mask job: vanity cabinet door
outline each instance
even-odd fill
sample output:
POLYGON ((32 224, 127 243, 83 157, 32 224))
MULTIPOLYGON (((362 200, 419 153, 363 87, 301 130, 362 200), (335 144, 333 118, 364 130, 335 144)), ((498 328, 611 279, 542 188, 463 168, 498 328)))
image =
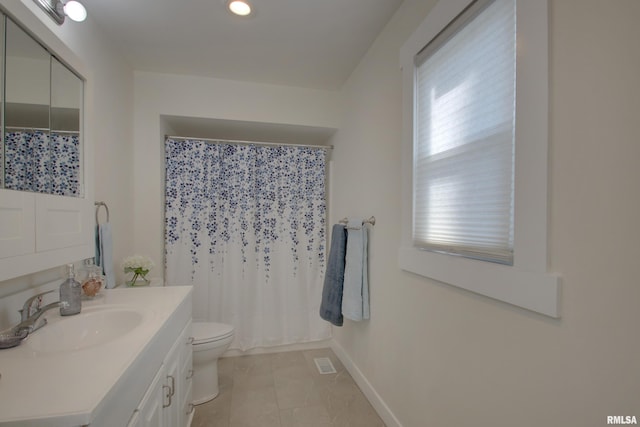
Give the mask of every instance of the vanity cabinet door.
POLYGON ((161 367, 151 384, 131 419, 127 427, 171 427, 165 422, 163 405, 165 401, 166 387, 164 383, 165 375, 164 367, 161 367))
POLYGON ((169 354, 166 360, 165 371, 165 386, 167 397, 168 398, 165 403, 165 420, 167 426, 176 427, 180 426, 180 409, 179 405, 180 401, 181 389, 179 381, 179 355, 180 345, 175 345, 169 354))
POLYGON ((189 338, 191 333, 191 323, 189 321, 165 358, 162 365, 130 420, 127 427, 186 427, 190 424, 192 409, 191 400, 192 376, 192 344, 189 338))
POLYGON ((182 389, 181 412, 182 418, 180 426, 190 426, 195 409, 192 403, 192 390, 193 376, 192 347, 191 328, 189 324, 182 336, 183 350, 182 359, 180 373, 181 371, 180 377, 183 385, 182 389))
POLYGON ((189 425, 190 414, 186 413, 190 410, 190 405, 192 383, 191 379, 192 353, 192 343, 189 338, 191 334, 191 322, 189 322, 182 332, 165 360, 166 374, 166 382, 172 392, 170 405, 165 408, 167 426, 174 427, 184 427, 189 425))

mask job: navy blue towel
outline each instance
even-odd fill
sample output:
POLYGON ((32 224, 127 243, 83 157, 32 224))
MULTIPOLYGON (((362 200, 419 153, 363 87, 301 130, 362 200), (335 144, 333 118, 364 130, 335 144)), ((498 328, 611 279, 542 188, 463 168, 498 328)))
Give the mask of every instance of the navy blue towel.
POLYGON ((347 235, 345 226, 340 224, 334 224, 332 231, 332 236, 330 250, 323 287, 322 300, 320 308, 320 317, 336 326, 343 326, 342 304, 346 249, 347 235))

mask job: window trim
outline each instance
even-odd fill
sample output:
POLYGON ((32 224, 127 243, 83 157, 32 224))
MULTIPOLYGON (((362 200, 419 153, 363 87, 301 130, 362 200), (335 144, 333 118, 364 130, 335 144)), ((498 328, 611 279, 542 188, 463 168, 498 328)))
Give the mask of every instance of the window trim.
POLYGON ((402 192, 402 245, 398 254, 399 265, 401 269, 543 314, 553 317, 559 317, 560 276, 547 272, 547 222, 548 90, 540 90, 548 87, 548 26, 547 1, 533 0, 517 0, 516 13, 518 25, 517 32, 515 188, 514 239, 514 265, 509 266, 417 249, 412 243, 413 124, 415 71, 414 57, 473 1, 471 0, 440 0, 401 48, 400 56, 403 78, 403 130, 402 157, 403 161, 402 192))

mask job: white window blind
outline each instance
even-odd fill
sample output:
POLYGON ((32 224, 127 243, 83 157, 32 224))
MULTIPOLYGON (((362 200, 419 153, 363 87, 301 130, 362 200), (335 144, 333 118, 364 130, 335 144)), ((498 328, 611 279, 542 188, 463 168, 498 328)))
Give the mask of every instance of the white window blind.
POLYGON ((415 57, 416 73, 414 132, 413 245, 419 248, 512 265, 514 232, 514 162, 516 39, 515 0, 479 1, 473 3, 415 57))

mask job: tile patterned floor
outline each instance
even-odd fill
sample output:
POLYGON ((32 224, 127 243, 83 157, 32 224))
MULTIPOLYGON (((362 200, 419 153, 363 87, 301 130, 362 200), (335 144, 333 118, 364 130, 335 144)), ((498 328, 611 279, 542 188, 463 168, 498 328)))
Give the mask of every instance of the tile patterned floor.
POLYGON ((219 376, 220 394, 214 400, 196 407, 192 427, 383 427, 384 424, 331 349, 310 350, 225 358, 219 360, 219 376), (337 374, 319 374, 314 361, 314 357, 329 357, 336 368, 337 374))

